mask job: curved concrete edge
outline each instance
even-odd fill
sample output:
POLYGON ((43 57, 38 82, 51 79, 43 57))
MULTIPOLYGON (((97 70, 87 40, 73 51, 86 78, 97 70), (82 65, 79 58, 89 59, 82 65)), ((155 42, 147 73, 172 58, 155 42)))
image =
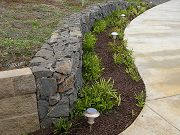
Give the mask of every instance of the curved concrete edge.
POLYGON ((178 61, 180 57, 179 55, 180 53, 180 16, 179 18, 180 10, 180 0, 171 0, 171 1, 164 3, 153 8, 147 11, 136 18, 129 24, 125 31, 125 38, 128 42, 128 48, 134 50, 135 63, 142 78, 145 84, 147 97, 146 99, 146 103, 142 111, 136 119, 126 130, 118 135, 180 135, 180 70, 180 64, 178 61))

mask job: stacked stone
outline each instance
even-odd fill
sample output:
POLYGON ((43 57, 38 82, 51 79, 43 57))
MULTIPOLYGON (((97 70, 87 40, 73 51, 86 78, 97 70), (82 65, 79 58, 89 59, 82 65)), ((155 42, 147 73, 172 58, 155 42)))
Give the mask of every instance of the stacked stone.
POLYGON ((30 65, 33 73, 36 79, 37 90, 38 108, 39 115, 41 126, 42 128, 47 127, 51 125, 53 121, 60 117, 68 117, 70 112, 73 107, 73 105, 77 98, 77 94, 79 90, 82 86, 83 81, 82 78, 82 53, 83 55, 82 46, 82 40, 84 33, 89 32, 92 28, 95 21, 107 16, 113 11, 119 8, 126 8, 128 3, 121 0, 119 1, 110 1, 105 4, 98 4, 98 6, 92 6, 85 10, 81 13, 77 13, 72 15, 64 20, 64 25, 59 28, 58 30, 53 33, 51 37, 41 48, 36 54, 34 58, 31 60, 30 65))

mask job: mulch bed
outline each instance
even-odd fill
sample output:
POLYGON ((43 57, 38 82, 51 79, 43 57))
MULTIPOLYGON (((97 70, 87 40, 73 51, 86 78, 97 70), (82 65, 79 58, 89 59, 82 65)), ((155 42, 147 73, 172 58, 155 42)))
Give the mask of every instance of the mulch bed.
POLYGON ((142 108, 137 107, 136 105, 136 101, 134 97, 134 93, 139 93, 143 90, 145 90, 145 87, 143 81, 141 80, 138 82, 133 81, 129 75, 125 72, 125 65, 115 65, 113 59, 112 54, 110 51, 110 47, 108 46, 108 42, 112 42, 112 38, 109 37, 110 30, 106 30, 106 31, 98 35, 97 38, 98 38, 95 50, 96 54, 101 58, 103 64, 104 70, 102 77, 108 79, 111 77, 114 82, 114 87, 121 95, 121 105, 117 107, 116 107, 111 111, 107 113, 99 115, 101 116, 95 120, 95 124, 93 126, 91 133, 90 132, 89 125, 87 124, 87 120, 84 118, 75 121, 70 131, 70 135, 117 135, 126 129, 136 118, 139 114, 142 108))
MULTIPOLYGON (((100 58, 102 59, 103 67, 105 68, 102 77, 108 79, 111 77, 114 82, 114 87, 121 95, 121 105, 115 108, 109 112, 102 114, 96 119, 91 132, 86 118, 80 118, 73 121, 72 127, 70 130, 69 135, 117 135, 123 131, 129 126, 130 126, 139 114, 142 108, 137 107, 136 105, 136 101, 134 97, 134 93, 139 93, 143 90, 145 90, 145 87, 143 81, 141 80, 138 82, 133 81, 129 75, 125 73, 125 65, 115 65, 113 59, 112 54, 108 45, 108 42, 112 42, 112 39, 108 36, 110 32, 110 30, 106 30, 106 31, 102 33, 97 36, 98 40, 96 46, 95 51, 100 58)), ((30 135, 52 135, 52 128, 42 130, 30 135)))

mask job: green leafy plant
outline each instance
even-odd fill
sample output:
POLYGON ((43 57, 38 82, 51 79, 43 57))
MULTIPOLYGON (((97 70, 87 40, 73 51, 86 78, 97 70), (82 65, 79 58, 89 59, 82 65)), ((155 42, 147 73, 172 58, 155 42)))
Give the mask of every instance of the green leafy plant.
POLYGON ((62 135, 67 134, 67 133, 70 128, 72 124, 67 120, 64 119, 60 117, 55 123, 54 126, 54 134, 57 135, 62 135))
POLYGON ((132 67, 132 66, 134 63, 134 58, 132 56, 132 52, 134 51, 126 49, 125 49, 123 53, 124 58, 125 60, 124 59, 124 64, 128 67, 132 67))
POLYGON ((108 45, 111 47, 111 51, 113 52, 113 57, 115 65, 116 64, 125 64, 126 66, 126 73, 128 73, 134 81, 138 81, 142 78, 139 75, 139 74, 134 63, 134 59, 132 55, 133 50, 132 52, 132 50, 129 50, 125 47, 127 46, 127 42, 125 40, 121 40, 123 41, 119 42, 119 44, 115 44, 110 42, 108 45))
POLYGON ((132 52, 134 51, 126 49, 126 51, 124 51, 124 63, 126 66, 126 73, 128 73, 134 81, 138 81, 142 78, 139 76, 139 74, 136 67, 134 63, 134 59, 132 55, 132 52))
POLYGON ((101 33, 102 32, 106 29, 107 25, 105 20, 100 20, 96 21, 93 28, 93 32, 97 34, 101 33))
POLYGON ((89 81, 97 80, 100 77, 103 70, 101 63, 101 59, 95 54, 91 52, 92 53, 86 53, 83 57, 83 76, 84 80, 89 81))
POLYGON ((91 32, 87 33, 86 33, 84 37, 83 44, 83 50, 88 52, 92 52, 94 49, 96 42, 97 38, 96 40, 95 34, 94 36, 91 32))
POLYGON ((130 67, 126 68, 126 73, 128 73, 134 81, 138 82, 141 78, 139 75, 139 74, 135 66, 134 67, 130 67))
POLYGON ((145 103, 145 95, 144 91, 141 91, 141 92, 137 94, 135 92, 135 98, 137 102, 137 104, 136 105, 141 108, 144 107, 145 103))
POLYGON ((113 83, 110 79, 106 81, 105 79, 100 79, 99 81, 95 81, 95 83, 91 86, 85 86, 80 93, 79 98, 76 103, 75 109, 74 111, 74 115, 77 116, 81 116, 86 109, 91 107, 95 108, 100 112, 108 111, 109 110, 113 107, 117 105, 119 106, 121 101, 120 95, 117 93, 115 89, 113 89, 113 83))
POLYGON ((131 5, 127 8, 128 14, 128 18, 129 20, 133 20, 135 17, 139 15, 138 10, 136 5, 131 5))
POLYGON ((114 53, 113 55, 114 63, 117 64, 122 64, 123 62, 123 58, 120 53, 114 53))

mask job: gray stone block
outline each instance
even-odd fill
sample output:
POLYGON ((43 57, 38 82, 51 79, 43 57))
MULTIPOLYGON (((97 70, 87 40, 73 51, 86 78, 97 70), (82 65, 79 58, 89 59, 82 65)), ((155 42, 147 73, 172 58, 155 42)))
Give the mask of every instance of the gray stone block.
POLYGON ((74 86, 75 78, 73 77, 75 77, 73 74, 71 75, 65 79, 65 81, 60 84, 59 84, 57 92, 61 93, 73 88, 74 88, 74 86))
POLYGON ((52 106, 59 102, 61 98, 61 97, 59 93, 56 93, 56 94, 49 97, 49 104, 52 106))
POLYGON ((56 55, 57 52, 62 52, 65 48, 65 44, 62 42, 63 43, 58 43, 58 44, 53 46, 53 49, 56 55))
POLYGON ((58 119, 57 118, 53 118, 48 117, 44 118, 41 122, 40 125, 42 129, 47 128, 53 125, 51 124, 58 119))
POLYGON ((45 59, 48 59, 53 57, 54 55, 53 51, 52 51, 45 49, 41 49, 41 50, 37 52, 35 56, 37 57, 41 57, 45 59))
POLYGON ((74 56, 73 60, 74 58, 73 63, 73 70, 78 68, 80 65, 80 53, 79 52, 75 52, 74 55, 74 56))
POLYGON ((56 66, 55 71, 59 73, 61 73, 65 75, 67 75, 71 73, 72 69, 72 63, 71 59, 67 58, 64 59, 56 63, 56 66))
POLYGON ((41 66, 33 66, 32 69, 32 71, 35 77, 37 78, 48 77, 52 76, 53 72, 51 70, 41 66))
POLYGON ((44 49, 52 51, 53 50, 51 46, 50 45, 45 43, 46 44, 42 44, 44 45, 40 48, 43 49, 44 49))
POLYGON ((54 118, 55 117, 56 118, 61 117, 65 117, 69 116, 69 101, 68 97, 63 97, 59 102, 59 103, 55 105, 55 106, 51 108, 48 114, 48 116, 54 118))
POLYGON ((41 64, 42 63, 46 62, 46 59, 45 59, 41 57, 37 57, 33 58, 30 62, 30 66, 37 66, 41 64))
POLYGON ((49 105, 47 101, 45 100, 39 100, 38 103, 38 111, 40 120, 41 120, 46 117, 46 116, 48 113, 48 107, 49 105))
POLYGON ((53 32, 51 38, 46 42, 50 45, 51 45, 55 43, 57 43, 57 41, 60 37, 59 33, 57 32, 59 31, 55 31, 54 34, 53 32))
POLYGON ((40 80, 39 78, 38 86, 40 94, 40 98, 43 99, 48 99, 50 95, 54 95, 56 93, 57 89, 57 84, 56 79, 52 78, 41 78, 40 80))
POLYGON ((75 102, 77 99, 77 93, 75 92, 73 93, 69 96, 70 109, 71 108, 73 107, 75 102))

